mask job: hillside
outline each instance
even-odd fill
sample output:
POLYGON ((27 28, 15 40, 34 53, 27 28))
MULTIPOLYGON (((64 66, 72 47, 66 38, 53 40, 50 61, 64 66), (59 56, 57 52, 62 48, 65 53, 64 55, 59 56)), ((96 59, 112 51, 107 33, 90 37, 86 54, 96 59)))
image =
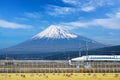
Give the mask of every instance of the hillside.
MULTIPOLYGON (((114 46, 106 47, 98 49, 90 50, 88 52, 89 55, 120 55, 120 45, 116 46, 114 46)), ((80 56, 79 55, 79 51, 75 51, 73 52, 68 52, 61 54, 57 54, 52 56, 48 56, 44 59, 56 59, 54 60, 58 59, 60 60, 64 59, 68 59, 66 60, 80 56), (58 58, 58 56, 59 56, 59 57, 58 58)), ((84 55, 86 54, 86 51, 83 51, 81 52, 83 56, 84 55)))

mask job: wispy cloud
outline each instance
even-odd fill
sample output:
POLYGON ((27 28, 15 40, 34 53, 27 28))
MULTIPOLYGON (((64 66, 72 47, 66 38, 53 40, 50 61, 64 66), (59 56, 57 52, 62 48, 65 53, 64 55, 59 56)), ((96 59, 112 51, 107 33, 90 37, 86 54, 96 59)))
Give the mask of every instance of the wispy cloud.
POLYGON ((62 0, 63 2, 71 5, 75 5, 73 6, 76 7, 77 11, 79 10, 83 11, 88 12, 95 10, 96 8, 108 5, 113 5, 114 3, 114 1, 112 0, 62 0))
POLYGON ((83 21, 77 21, 65 23, 61 23, 63 24, 61 25, 70 26, 74 28, 85 27, 92 27, 96 26, 99 27, 97 26, 106 28, 111 29, 120 29, 120 21, 119 23, 120 19, 120 12, 116 12, 115 14, 110 14, 108 15, 107 13, 108 17, 109 18, 106 18, 94 19, 90 21, 86 21, 82 22, 83 21))
POLYGON ((72 5, 80 6, 85 5, 83 6, 87 5, 98 6, 110 5, 113 5, 114 4, 114 0, 61 0, 65 3, 72 4, 72 5), (78 4, 79 4, 80 5, 78 5, 78 4))
POLYGON ((102 43, 110 45, 113 45, 113 42, 115 46, 116 45, 120 44, 120 42, 118 42, 120 39, 120 38, 116 38, 103 36, 98 36, 100 37, 94 37, 94 39, 101 42, 102 43))
POLYGON ((39 12, 25 12, 24 15, 25 17, 32 18, 40 18, 41 17, 41 13, 39 12))
POLYGON ((30 25, 22 24, 11 22, 1 19, 0 20, 0 27, 5 28, 6 28, 19 29, 19 28, 24 29, 31 28, 33 26, 30 25))
POLYGON ((66 3, 74 5, 80 5, 81 4, 80 0, 61 0, 65 3, 66 3))
MULTIPOLYGON (((95 10, 99 7, 107 6, 110 5, 110 6, 114 4, 114 1, 112 0, 63 0, 61 1, 67 4, 72 5, 72 6, 67 7, 69 6, 60 6, 52 5, 48 5, 46 9, 47 11, 46 10, 47 14, 54 16, 60 15, 64 15, 78 12, 82 11, 86 12, 90 12, 95 10)), ((31 16, 33 16, 34 18, 34 14, 36 18, 36 15, 39 15, 35 13, 33 14, 29 13, 26 15, 31 16)))
POLYGON ((81 7, 81 10, 87 12, 94 11, 95 9, 95 7, 91 6, 84 6, 86 7, 81 7))
POLYGON ((47 8, 48 12, 47 10, 47 13, 53 16, 65 14, 69 14, 70 12, 74 12, 74 8, 67 7, 63 7, 51 5, 50 4, 47 8))

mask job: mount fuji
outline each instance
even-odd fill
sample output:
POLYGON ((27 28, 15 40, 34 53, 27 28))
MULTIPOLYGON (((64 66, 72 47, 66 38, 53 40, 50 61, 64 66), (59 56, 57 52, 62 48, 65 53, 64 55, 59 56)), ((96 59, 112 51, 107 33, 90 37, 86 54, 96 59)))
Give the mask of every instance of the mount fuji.
POLYGON ((9 54, 9 53, 13 54, 11 53, 31 53, 35 54, 36 53, 48 55, 49 54, 44 54, 47 53, 61 52, 72 51, 77 51, 81 48, 83 50, 87 49, 86 48, 85 46, 87 42, 87 44, 89 49, 93 49, 105 47, 106 46, 102 44, 93 40, 87 38, 76 34, 72 33, 65 29, 60 26, 52 25, 48 27, 48 28, 41 32, 29 39, 25 41, 24 42, 14 46, 1 50, 4 51, 9 54))

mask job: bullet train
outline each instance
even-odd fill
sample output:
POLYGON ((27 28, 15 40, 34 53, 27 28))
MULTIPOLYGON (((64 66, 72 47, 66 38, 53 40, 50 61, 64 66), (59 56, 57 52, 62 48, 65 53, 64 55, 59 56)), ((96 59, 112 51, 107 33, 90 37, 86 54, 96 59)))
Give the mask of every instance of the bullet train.
POLYGON ((84 67, 89 68, 91 67, 91 64, 90 66, 89 61, 101 61, 99 62, 104 61, 102 62, 107 61, 111 61, 109 62, 114 61, 115 62, 116 61, 120 61, 120 55, 87 55, 89 56, 85 56, 74 58, 70 60, 69 61, 69 65, 75 65, 78 69, 80 65, 84 65, 84 67), (84 64, 81 62, 84 61, 84 64))
POLYGON ((120 55, 87 55, 89 56, 84 56, 71 59, 71 61, 120 61, 120 55))

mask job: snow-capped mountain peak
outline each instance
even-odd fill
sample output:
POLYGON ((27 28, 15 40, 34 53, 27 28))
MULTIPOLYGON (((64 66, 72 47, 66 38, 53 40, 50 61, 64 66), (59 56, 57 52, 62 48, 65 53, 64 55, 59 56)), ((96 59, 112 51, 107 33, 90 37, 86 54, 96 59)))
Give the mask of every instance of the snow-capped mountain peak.
POLYGON ((61 38, 68 38, 66 39, 73 38, 77 38, 77 35, 71 33, 60 26, 52 25, 50 26, 46 29, 45 30, 38 34, 33 37, 34 39, 45 38, 54 38, 52 39, 61 38))

